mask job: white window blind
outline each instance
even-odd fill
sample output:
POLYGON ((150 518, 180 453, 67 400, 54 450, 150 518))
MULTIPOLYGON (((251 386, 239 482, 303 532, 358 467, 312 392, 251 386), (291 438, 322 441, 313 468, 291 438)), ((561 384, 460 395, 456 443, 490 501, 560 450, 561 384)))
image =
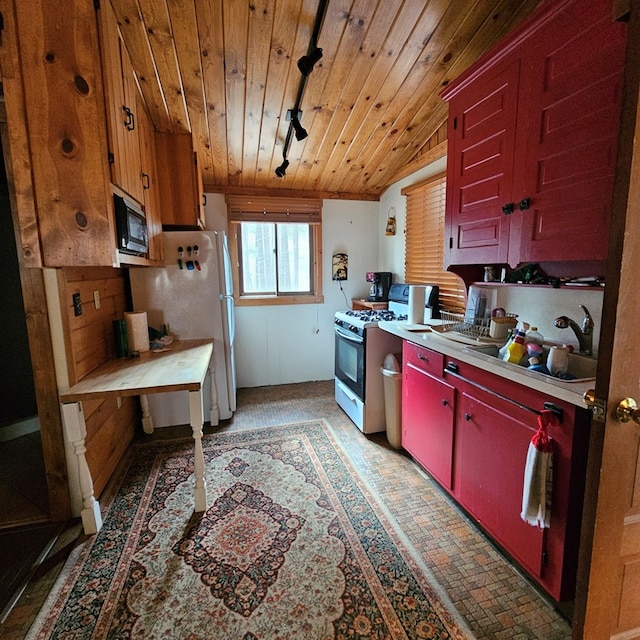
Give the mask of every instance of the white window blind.
POLYGON ((438 284, 439 288, 441 305, 444 310, 464 312, 466 304, 465 284, 457 275, 443 270, 444 234, 445 236, 444 222, 446 191, 446 174, 442 173, 403 189, 401 193, 407 197, 406 212, 405 256, 405 282, 417 284, 424 283, 438 284))

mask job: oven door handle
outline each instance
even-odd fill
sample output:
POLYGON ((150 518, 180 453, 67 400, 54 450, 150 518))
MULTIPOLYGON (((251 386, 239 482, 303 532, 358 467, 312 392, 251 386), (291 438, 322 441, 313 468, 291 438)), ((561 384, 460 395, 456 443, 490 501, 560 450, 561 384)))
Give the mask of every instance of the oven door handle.
POLYGON ((345 331, 338 326, 334 326, 334 330, 336 334, 345 339, 355 343, 361 344, 364 342, 364 338, 360 336, 345 331))

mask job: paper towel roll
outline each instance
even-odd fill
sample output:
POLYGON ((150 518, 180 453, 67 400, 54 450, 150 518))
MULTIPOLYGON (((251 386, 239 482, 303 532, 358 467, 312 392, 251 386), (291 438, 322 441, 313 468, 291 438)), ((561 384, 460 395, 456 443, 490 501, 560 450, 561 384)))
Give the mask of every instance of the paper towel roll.
POLYGON ((408 322, 412 324, 424 324, 425 302, 425 286, 417 285, 412 285, 409 287, 408 310, 408 322))
POLYGON ((127 337, 129 352, 135 351, 140 352, 144 352, 149 350, 149 340, 147 314, 146 312, 128 312, 124 314, 125 318, 127 332, 127 337))

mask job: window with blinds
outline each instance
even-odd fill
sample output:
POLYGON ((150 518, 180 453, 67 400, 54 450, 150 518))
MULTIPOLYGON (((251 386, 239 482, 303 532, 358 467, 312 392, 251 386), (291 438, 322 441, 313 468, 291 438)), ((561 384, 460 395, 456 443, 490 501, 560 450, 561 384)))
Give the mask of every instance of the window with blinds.
POLYGON ((466 290, 463 281, 455 274, 443 270, 443 259, 445 228, 444 220, 446 191, 446 174, 442 173, 403 189, 401 193, 407 197, 406 212, 405 257, 405 283, 425 283, 437 284, 439 288, 441 306, 444 310, 464 312, 466 304, 466 290))
POLYGON ((322 203, 318 200, 305 200, 290 198, 250 198, 228 195, 227 200, 229 223, 229 240, 236 303, 241 305, 301 304, 322 302, 321 224, 322 218, 322 203))

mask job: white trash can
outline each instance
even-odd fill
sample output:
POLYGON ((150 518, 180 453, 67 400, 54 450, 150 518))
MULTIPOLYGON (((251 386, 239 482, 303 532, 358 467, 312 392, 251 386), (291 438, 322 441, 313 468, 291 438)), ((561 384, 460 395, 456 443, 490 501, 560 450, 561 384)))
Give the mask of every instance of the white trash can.
POLYGON ((387 354, 380 369, 383 377, 384 400, 386 424, 386 433, 388 442, 394 449, 401 449, 401 425, 402 379, 401 366, 395 354, 387 354))

